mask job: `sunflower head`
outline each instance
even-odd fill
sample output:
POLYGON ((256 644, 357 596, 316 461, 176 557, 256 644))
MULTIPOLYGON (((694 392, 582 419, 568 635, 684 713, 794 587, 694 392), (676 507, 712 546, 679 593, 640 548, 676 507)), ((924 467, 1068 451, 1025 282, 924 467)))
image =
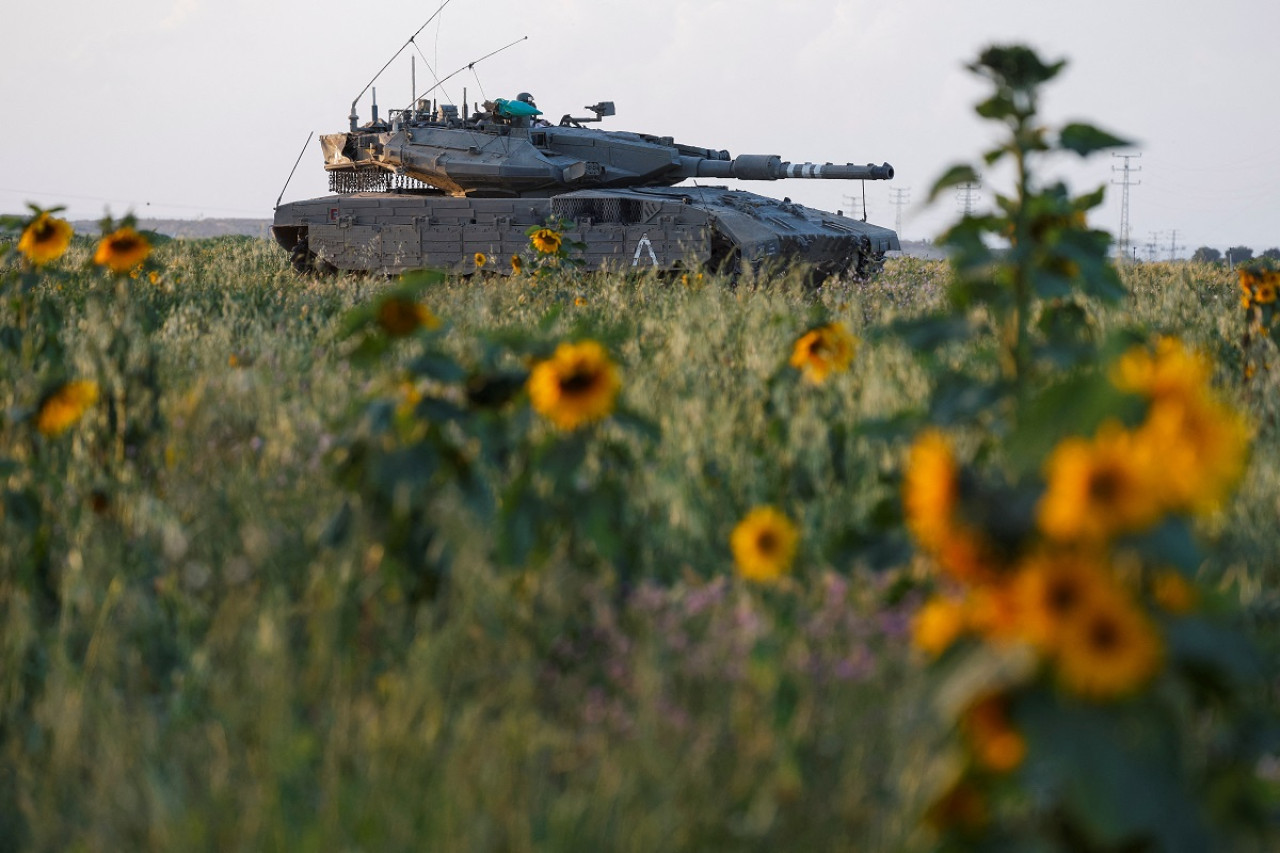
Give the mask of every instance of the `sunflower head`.
POLYGON ((785 514, 770 506, 761 506, 750 511, 731 532, 730 543, 738 573, 748 580, 766 583, 776 581, 791 570, 800 536, 795 525, 785 514))
POLYGON ((1097 590, 1109 582, 1100 558, 1088 551, 1054 550, 1033 555, 1019 568, 1013 584, 1022 626, 1023 637, 1050 653, 1056 650, 1065 625, 1085 608, 1097 590))
POLYGON ((95 252, 94 263, 106 267, 116 274, 127 273, 143 263, 150 254, 152 248, 147 238, 129 226, 122 226, 101 239, 95 252))
POLYGON ((810 329, 794 343, 790 360, 790 365, 800 370, 807 382, 820 385, 833 373, 845 371, 852 362, 857 344, 857 340, 842 323, 836 322, 810 329))
POLYGON ((536 364, 529 375, 528 388, 532 407, 561 429, 572 430, 605 417, 612 411, 620 383, 616 367, 601 344, 590 340, 577 343, 561 343, 550 358, 536 364))
POLYGON ((439 327, 440 321, 428 307, 413 300, 397 296, 392 296, 382 301, 377 310, 377 324, 391 337, 402 337, 412 334, 420 328, 434 329, 439 327))
POLYGON ((1129 432, 1114 422, 1108 422, 1091 441, 1076 437, 1065 438, 1052 452, 1046 464, 1047 489, 1037 508, 1039 527, 1053 539, 1094 541, 1108 538, 1114 534, 1144 529, 1158 519, 1162 509, 1160 487, 1160 462, 1154 454, 1154 446, 1146 437, 1129 432))
POLYGON ((513 254, 510 259, 513 274, 518 275, 522 272, 523 266, 523 262, 519 255, 513 254))
POLYGON ((958 474, 951 442, 942 432, 930 429, 921 434, 910 448, 903 483, 903 500, 907 526, 923 546, 932 550, 937 550, 948 537, 957 500, 958 474))
POLYGON ((1071 692, 1090 700, 1105 701, 1133 693, 1150 681, 1161 665, 1163 654, 1162 642, 1153 624, 1120 587, 1097 589, 1083 607, 1064 624, 1060 635, 1056 660, 1060 682, 1071 692))
POLYGON ((24 230, 19 240, 17 248, 32 264, 39 266, 61 257, 69 246, 73 232, 72 226, 65 220, 51 216, 46 212, 41 212, 24 230))
POLYGON ((57 389, 43 400, 36 415, 36 426, 39 432, 48 437, 55 437, 62 434, 82 418, 86 411, 96 404, 99 398, 99 389, 97 383, 90 381, 82 380, 67 383, 57 389))
POLYGON ((481 252, 476 252, 473 259, 475 267, 479 269, 483 268, 486 264, 488 260, 487 256, 481 252))
POLYGON ((558 253, 562 244, 562 234, 550 228, 541 228, 534 232, 530 237, 533 247, 540 253, 550 255, 558 253))

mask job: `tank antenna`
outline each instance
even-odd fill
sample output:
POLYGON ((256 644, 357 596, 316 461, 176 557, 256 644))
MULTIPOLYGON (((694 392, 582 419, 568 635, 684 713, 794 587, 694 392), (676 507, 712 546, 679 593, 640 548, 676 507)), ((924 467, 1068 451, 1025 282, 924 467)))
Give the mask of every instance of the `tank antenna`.
POLYGON ((445 0, 420 28, 400 47, 361 91, 352 102, 350 117, 351 123, 351 131, 356 131, 358 118, 357 107, 358 101, 386 69, 416 38, 443 10, 453 0, 445 0))
POLYGON ((425 96, 441 86, 450 79, 463 71, 470 69, 474 69, 474 66, 487 59, 510 48, 519 43, 528 39, 526 35, 459 68, 445 77, 437 81, 435 85, 423 92, 419 97, 425 96))
POLYGON ((311 131, 308 136, 289 175, 273 209, 278 208, 285 192, 309 144, 315 132, 311 131))

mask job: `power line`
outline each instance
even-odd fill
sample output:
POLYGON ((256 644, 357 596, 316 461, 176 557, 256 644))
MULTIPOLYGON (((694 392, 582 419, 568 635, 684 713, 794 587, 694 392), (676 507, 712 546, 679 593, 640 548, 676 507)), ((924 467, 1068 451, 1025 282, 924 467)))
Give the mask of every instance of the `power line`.
POLYGON ((910 187, 903 188, 890 188, 891 202, 897 209, 895 221, 896 223, 895 229, 900 239, 902 238, 902 210, 910 201, 910 187))
POLYGON ((1112 157, 1120 157, 1125 161, 1122 169, 1112 165, 1112 172, 1123 172, 1123 179, 1118 182, 1112 179, 1111 184, 1122 185, 1121 221, 1117 255, 1121 260, 1128 260, 1130 255, 1129 188, 1140 184, 1142 181, 1131 181, 1130 176, 1131 172, 1141 171, 1141 167, 1131 167, 1129 160, 1142 157, 1141 153, 1124 155, 1113 153, 1112 157))
POLYGON ((963 215, 968 216, 972 214, 980 195, 977 191, 981 187, 981 182, 966 182, 958 187, 956 194, 957 200, 960 204, 963 215))

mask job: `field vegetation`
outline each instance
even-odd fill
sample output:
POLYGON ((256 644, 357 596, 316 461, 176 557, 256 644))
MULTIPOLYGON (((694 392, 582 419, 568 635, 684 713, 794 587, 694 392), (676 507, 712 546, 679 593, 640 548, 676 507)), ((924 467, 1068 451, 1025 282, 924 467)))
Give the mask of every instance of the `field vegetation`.
MULTIPOLYGON (((961 221, 948 237, 955 263, 896 258, 873 281, 830 281, 815 292, 801 275, 603 275, 562 268, 573 247, 554 229, 538 231, 519 277, 297 278, 273 243, 247 238, 165 242, 109 222, 101 239, 70 235, 53 213, 35 212, 2 258, 0 320, 0 849, 547 850, 1274 849, 1280 760, 1275 713, 1280 637, 1280 390, 1265 269, 1241 278, 1218 264, 1107 265, 1105 235, 1085 225, 1098 197, 1035 184, 1034 158, 1049 148, 1083 155, 1120 141, 1085 125, 1036 129, 1034 94, 1058 69, 1009 48, 974 63, 995 90, 983 113, 1009 129, 1000 155, 1018 163, 1020 182, 994 215, 961 221)), ((938 188, 971 174, 957 166, 938 188)))

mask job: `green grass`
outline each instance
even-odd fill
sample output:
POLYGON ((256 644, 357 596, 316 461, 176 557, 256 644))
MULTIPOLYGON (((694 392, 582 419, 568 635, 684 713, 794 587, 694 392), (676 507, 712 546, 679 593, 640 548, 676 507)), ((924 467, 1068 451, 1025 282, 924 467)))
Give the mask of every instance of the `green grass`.
MULTIPOLYGON (((454 280, 429 291, 425 301, 450 324, 441 345, 463 363, 479 357, 481 336, 535 329, 547 341, 588 336, 607 342, 622 371, 622 404, 661 429, 658 441, 623 438, 641 461, 627 477, 626 529, 640 574, 625 598, 607 571, 585 573, 562 548, 516 567, 494 560, 492 529, 447 493, 435 509, 452 570, 446 594, 432 605, 409 602, 386 576, 386 548, 359 523, 345 540, 325 535, 344 500, 330 456, 366 397, 395 389, 399 349, 375 367, 352 366, 338 331, 345 312, 391 286, 375 279, 296 279, 272 243, 232 239, 168 243, 159 250, 160 282, 126 281, 121 289, 82 267, 88 249, 78 245, 34 297, 66 312, 60 339, 69 373, 103 377, 104 396, 128 403, 128 414, 102 406, 76 430, 56 440, 23 438, 29 427, 7 418, 0 436, 23 470, 6 471, 6 490, 26 489, 54 513, 38 537, 13 499, 0 520, 0 720, 0 849, 441 850, 908 849, 924 843, 915 820, 928 750, 924 677, 906 645, 912 564, 881 571, 847 534, 894 497, 902 443, 863 436, 851 427, 922 403, 931 380, 901 341, 863 340, 852 370, 813 390, 769 385, 796 336, 819 316, 842 320, 859 336, 940 302, 950 272, 940 263, 893 259, 876 281, 806 290, 799 280, 684 285, 643 277, 454 280), (782 503, 803 536, 794 583, 759 591, 734 580, 728 532, 757 503, 782 503)), ((1201 525, 1210 555, 1200 577, 1240 598, 1242 618, 1263 650, 1277 650, 1280 559, 1276 373, 1242 386, 1234 350, 1240 325, 1233 278, 1219 267, 1178 264, 1125 267, 1129 303, 1096 316, 1100 330, 1135 324, 1179 335, 1217 358, 1220 387, 1256 424, 1252 464, 1233 502, 1201 525)), ((4 407, 34 406, 40 383, 6 361, 4 407)), ((979 341, 948 354, 962 365, 979 341)))

